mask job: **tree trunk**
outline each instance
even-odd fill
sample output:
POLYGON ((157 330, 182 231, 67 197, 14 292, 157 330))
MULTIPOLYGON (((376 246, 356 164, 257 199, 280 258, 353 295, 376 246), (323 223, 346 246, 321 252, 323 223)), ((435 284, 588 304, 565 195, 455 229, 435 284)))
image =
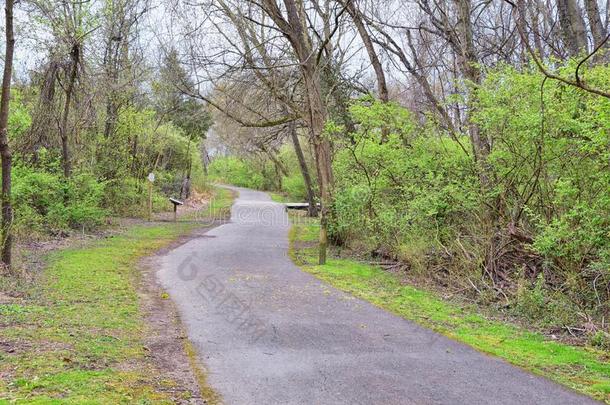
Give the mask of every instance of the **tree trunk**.
POLYGON ((607 35, 607 31, 605 27, 602 22, 597 1, 598 0, 584 0, 584 3, 589 23, 590 29, 594 42, 594 47, 598 47, 603 41, 607 35))
POLYGON ((587 50, 587 35, 585 29, 584 20, 580 9, 576 1, 577 0, 557 0, 557 5, 560 24, 565 43, 568 49, 568 56, 577 56, 582 52, 587 50))
POLYGON ((132 175, 134 178, 138 178, 139 169, 138 164, 138 156, 137 156, 139 137, 137 133, 136 133, 133 140, 131 153, 132 163, 131 171, 132 175))
POLYGON ((295 123, 291 122, 289 125, 289 129, 290 135, 299 164, 305 185, 307 194, 308 208, 308 216, 315 217, 318 215, 317 203, 315 199, 311 177, 304 154, 299 141, 295 123))
POLYGON ((287 177, 290 175, 289 174, 288 170, 283 162, 278 158, 276 154, 277 150, 270 150, 266 147, 263 145, 261 145, 261 149, 269 158, 273 163, 279 176, 287 177))
POLYGON ((389 97, 385 75, 383 69, 372 41, 363 21, 360 11, 355 4, 353 0, 345 0, 341 2, 344 3, 347 1, 346 9, 353 21, 363 42, 376 76, 378 87, 379 99, 384 102, 389 102, 389 97))
POLYGON ((191 139, 189 136, 187 147, 187 158, 188 156, 187 166, 185 169, 181 185, 180 192, 180 196, 181 200, 185 195, 187 199, 190 194, 190 186, 191 164, 191 150, 190 152, 191 144, 191 139))
POLYGON ((69 138, 68 121, 72 97, 78 70, 78 65, 80 62, 80 48, 78 44, 74 44, 71 51, 71 64, 68 81, 60 130, 62 147, 62 158, 64 177, 68 178, 71 174, 71 166, 69 148, 69 138))
MULTIPOLYGON (((481 73, 478 66, 478 58, 474 44, 471 17, 471 0, 458 0, 458 30, 461 44, 458 59, 463 75, 475 87, 481 84, 481 73)), ((481 137, 479 126, 468 118, 468 129, 472 144, 475 158, 482 166, 481 174, 483 183, 488 183, 485 167, 485 163, 490 152, 491 146, 489 141, 481 137)), ((471 115, 475 105, 476 89, 471 89, 467 102, 469 111, 471 115)))
POLYGON ((201 146, 201 148, 202 162, 204 174, 206 177, 208 174, 208 167, 210 162, 210 158, 206 147, 204 143, 202 141, 201 146))
MULTIPOLYGON (((103 63, 107 81, 105 85, 107 86, 106 101, 106 114, 104 126, 104 136, 107 140, 113 135, 118 117, 118 111, 117 88, 119 80, 120 61, 121 51, 121 43, 124 33, 120 32, 112 32, 107 39, 104 59, 103 63)), ((122 15, 119 19, 123 20, 126 16, 122 15)))
MULTIPOLYGON (((473 152, 476 161, 482 195, 486 195, 492 188, 493 173, 488 160, 491 149, 491 140, 481 136, 480 127, 471 118, 476 106, 477 88, 481 82, 481 73, 478 66, 478 59, 473 39, 473 32, 471 18, 471 0, 458 0, 458 31, 460 47, 455 47, 460 50, 458 60, 462 73, 467 80, 471 82, 472 87, 469 92, 467 100, 467 120, 468 130, 472 144, 473 152)), ((490 202, 483 200, 484 212, 481 224, 483 233, 487 241, 486 250, 482 272, 491 278, 493 283, 497 279, 495 250, 498 242, 496 237, 499 221, 498 215, 500 202, 497 197, 490 202)))
POLYGON ((312 57, 315 53, 311 43, 306 24, 306 17, 302 2, 294 0, 284 0, 283 4, 288 18, 285 19, 275 0, 264 0, 262 6, 266 12, 276 24, 290 43, 299 62, 306 93, 307 107, 307 116, 316 158, 316 165, 321 203, 319 247, 319 264, 325 264, 328 241, 328 223, 329 207, 331 202, 333 177, 332 172, 331 146, 328 138, 323 134, 327 113, 326 107, 321 90, 321 78, 316 58, 312 57))
MULTIPOLYGON (((347 0, 346 9, 352 19, 362 40, 372 66, 375 72, 378 88, 378 95, 380 100, 385 103, 389 102, 389 97, 385 75, 380 61, 370 36, 363 21, 360 11, 355 4, 353 0, 347 0)), ((389 134, 389 129, 385 126, 383 126, 381 136, 382 142, 386 141, 389 134)))
POLYGON ((535 0, 534 2, 529 2, 528 10, 532 24, 532 30, 534 37, 534 42, 538 53, 540 58, 544 60, 545 56, 544 48, 542 44, 542 35, 540 27, 540 7, 539 9, 538 4, 535 0))
POLYGON ((104 137, 108 139, 114 132, 118 115, 117 108, 114 101, 115 96, 114 94, 114 90, 110 90, 110 93, 106 101, 106 115, 104 133, 104 137))
POLYGON ((13 10, 14 0, 6 0, 5 7, 5 29, 6 39, 4 65, 1 95, 0 102, 0 153, 2 173, 2 188, 1 192, 2 208, 2 246, 1 259, 4 266, 11 270, 12 248, 12 235, 11 231, 13 215, 12 211, 11 184, 12 156, 8 142, 8 121, 14 47, 15 43, 13 28, 13 10))
POLYGON ((330 141, 323 134, 326 117, 326 111, 321 92, 319 75, 315 67, 305 65, 303 69, 304 80, 306 88, 309 111, 310 125, 314 147, 321 204, 320 217, 319 254, 319 265, 326 264, 328 240, 328 217, 330 212, 329 208, 332 201, 332 182, 333 184, 331 149, 330 141))

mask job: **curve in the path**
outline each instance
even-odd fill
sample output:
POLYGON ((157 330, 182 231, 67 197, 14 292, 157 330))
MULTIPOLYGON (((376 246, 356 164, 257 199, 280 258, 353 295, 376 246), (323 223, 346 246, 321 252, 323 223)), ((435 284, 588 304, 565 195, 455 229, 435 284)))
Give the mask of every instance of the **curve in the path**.
POLYGON ((428 330, 333 288, 297 268, 287 256, 289 221, 282 205, 272 202, 265 193, 236 188, 240 195, 233 206, 231 222, 213 229, 202 237, 194 239, 167 254, 158 273, 161 281, 177 305, 188 333, 208 371, 208 383, 223 396, 224 403, 240 405, 305 404, 583 404, 595 402, 540 377, 535 376, 428 330))

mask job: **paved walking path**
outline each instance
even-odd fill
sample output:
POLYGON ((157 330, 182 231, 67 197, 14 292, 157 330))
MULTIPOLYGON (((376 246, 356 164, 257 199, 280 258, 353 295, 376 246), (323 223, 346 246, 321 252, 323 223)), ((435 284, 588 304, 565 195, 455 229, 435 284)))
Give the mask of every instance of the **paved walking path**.
POLYGON ((164 257, 158 276, 177 306, 188 333, 208 371, 208 383, 221 394, 226 404, 247 405, 295 404, 585 404, 594 402, 542 378, 531 375, 500 360, 480 353, 328 286, 295 266, 287 255, 289 222, 281 204, 273 203, 265 193, 236 188, 241 194, 232 208, 232 222, 218 227, 172 251, 164 257))

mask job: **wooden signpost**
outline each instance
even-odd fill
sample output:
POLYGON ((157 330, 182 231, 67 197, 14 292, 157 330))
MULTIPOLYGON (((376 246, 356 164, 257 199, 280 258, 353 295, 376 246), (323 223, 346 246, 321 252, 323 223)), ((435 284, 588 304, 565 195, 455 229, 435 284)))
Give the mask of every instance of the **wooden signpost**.
POLYGON ((183 202, 174 198, 169 198, 170 202, 173 204, 174 208, 174 222, 177 222, 177 207, 184 204, 183 202))
POLYGON ((155 176, 152 172, 147 176, 148 182, 148 221, 152 221, 152 196, 153 184, 155 180, 155 176))

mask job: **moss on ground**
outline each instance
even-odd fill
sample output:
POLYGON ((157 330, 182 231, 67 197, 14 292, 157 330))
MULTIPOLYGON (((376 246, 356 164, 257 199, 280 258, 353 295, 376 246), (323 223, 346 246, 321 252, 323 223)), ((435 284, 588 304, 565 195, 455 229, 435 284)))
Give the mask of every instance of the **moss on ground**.
POLYGON ((476 308, 458 305, 442 300, 433 293, 414 288, 401 282, 398 277, 376 266, 347 259, 330 259, 326 265, 317 265, 317 249, 315 242, 320 228, 317 220, 305 220, 300 216, 294 223, 290 233, 291 255, 294 261, 306 271, 341 290, 345 291, 405 318, 416 322, 456 340, 467 344, 480 351, 497 356, 517 366, 548 378, 594 398, 610 403, 610 354, 588 347, 576 347, 547 339, 542 335, 511 324, 488 319, 477 313, 476 308))
MULTIPOLYGON (((26 299, 0 305, 0 403, 67 404, 74 403, 108 404, 113 403, 172 403, 168 393, 174 381, 159 381, 158 371, 148 357, 148 351, 143 342, 146 326, 139 304, 138 291, 139 273, 137 265, 141 258, 151 254, 190 232, 202 224, 192 221, 172 223, 138 225, 122 234, 99 240, 86 247, 61 250, 49 255, 46 269, 35 285, 31 286, 26 299)), ((232 195, 228 190, 220 189, 203 216, 219 218, 230 210, 232 195)), ((204 394, 209 394, 203 386, 204 394)))

